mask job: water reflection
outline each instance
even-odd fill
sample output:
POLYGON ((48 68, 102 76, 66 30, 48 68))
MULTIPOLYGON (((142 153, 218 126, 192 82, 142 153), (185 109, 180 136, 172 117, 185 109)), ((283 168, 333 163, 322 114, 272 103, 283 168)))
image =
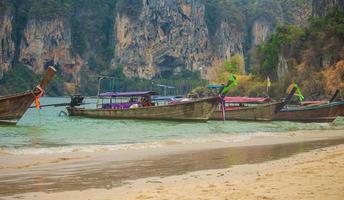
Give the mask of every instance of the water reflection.
POLYGON ((45 192, 54 191, 81 190, 91 188, 109 188, 124 184, 126 180, 133 180, 141 178, 156 176, 166 176, 183 174, 189 172, 201 170, 225 168, 241 164, 256 163, 283 158, 294 154, 308 151, 314 149, 344 143, 344 139, 335 139, 337 140, 307 142, 301 143, 243 147, 236 147, 171 155, 154 157, 148 159, 132 161, 114 161, 108 160, 100 162, 97 160, 93 162, 89 161, 80 163, 76 162, 53 167, 46 169, 22 170, 20 174, 8 176, 4 175, 0 176, 2 183, 0 186, 0 196, 10 195, 27 192, 45 192))

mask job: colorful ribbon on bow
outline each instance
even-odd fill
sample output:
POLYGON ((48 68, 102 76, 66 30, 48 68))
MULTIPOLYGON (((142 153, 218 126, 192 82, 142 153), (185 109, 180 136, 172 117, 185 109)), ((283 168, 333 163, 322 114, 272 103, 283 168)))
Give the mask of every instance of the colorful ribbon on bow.
POLYGON ((298 85, 294 83, 294 87, 296 88, 296 93, 295 94, 300 102, 304 100, 304 96, 302 94, 301 90, 298 85))
POLYGON ((237 84, 236 77, 232 74, 231 74, 228 79, 227 85, 224 87, 220 93, 224 95, 232 88, 236 86, 237 86, 238 82, 237 84))
POLYGON ((39 84, 38 86, 35 87, 39 90, 39 94, 37 95, 35 95, 35 106, 37 110, 41 109, 40 104, 40 99, 39 99, 42 95, 43 97, 44 91, 39 84))

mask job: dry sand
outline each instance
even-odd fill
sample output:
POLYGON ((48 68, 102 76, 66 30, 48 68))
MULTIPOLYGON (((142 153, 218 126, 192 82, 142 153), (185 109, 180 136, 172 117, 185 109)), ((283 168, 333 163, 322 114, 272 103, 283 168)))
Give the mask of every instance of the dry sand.
POLYGON ((281 199, 299 199, 340 200, 344 199, 344 144, 335 146, 318 149, 312 151, 291 156, 292 157, 256 164, 239 165, 226 169, 206 170, 189 173, 183 175, 164 177, 154 177, 129 181, 124 185, 119 187, 108 189, 90 189, 79 191, 68 191, 52 193, 42 193, 42 192, 22 194, 4 198, 5 199, 33 199, 37 200, 50 199, 76 200, 93 199, 105 200, 132 199, 196 199, 252 199, 256 200, 281 199))

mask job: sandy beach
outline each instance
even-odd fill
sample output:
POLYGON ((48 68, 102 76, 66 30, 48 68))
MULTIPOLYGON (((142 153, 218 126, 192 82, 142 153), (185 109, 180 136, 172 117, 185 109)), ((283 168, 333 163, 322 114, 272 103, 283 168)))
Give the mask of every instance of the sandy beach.
POLYGON ((112 151, 85 153, 76 152, 68 154, 45 156, 32 156, 37 158, 30 162, 30 156, 24 155, 8 155, 5 151, 1 153, 0 184, 0 199, 93 199, 97 200, 128 199, 320 199, 344 199, 344 142, 343 130, 327 130, 325 131, 311 131, 291 132, 277 136, 256 137, 249 140, 235 143, 214 141, 209 143, 185 144, 174 143, 163 147, 148 149, 143 153, 141 149, 132 149, 113 152, 112 151), (15 158, 21 158, 23 160, 14 162, 15 158), (116 156, 126 154, 125 158, 116 156), (33 165, 23 165, 29 163, 33 165))

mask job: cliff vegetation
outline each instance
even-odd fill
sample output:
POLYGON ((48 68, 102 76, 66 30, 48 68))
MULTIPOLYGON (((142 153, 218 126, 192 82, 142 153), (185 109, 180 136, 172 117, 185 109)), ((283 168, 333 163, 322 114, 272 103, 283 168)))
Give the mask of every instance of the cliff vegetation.
MULTIPOLYGON (((297 82, 309 99, 324 98, 331 94, 336 87, 343 90, 343 3, 333 0, 329 0, 322 4, 320 0, 182 0, 178 1, 156 0, 1 0, 0 4, 0 95, 30 89, 34 86, 48 65, 54 65, 58 71, 57 78, 51 85, 50 95, 63 95, 77 93, 95 96, 99 75, 112 76, 117 80, 115 86, 105 81, 103 87, 108 90, 141 90, 156 87, 152 83, 176 86, 175 94, 186 94, 194 87, 211 83, 224 83, 229 74, 236 74, 240 86, 231 91, 231 95, 282 97, 290 82, 297 82), (266 83, 267 76, 273 81, 271 88, 267 92, 266 83), (334 5, 338 5, 337 9, 330 8, 334 5)), ((153 88, 163 93, 161 88, 153 88)))
POLYGON ((299 86, 303 89, 304 95, 310 99, 324 98, 334 93, 337 88, 344 92, 343 86, 344 80, 343 66, 344 52, 344 10, 334 9, 328 15, 321 17, 315 17, 310 19, 308 27, 304 28, 291 25, 279 26, 267 42, 258 46, 258 55, 260 62, 260 66, 253 72, 262 79, 268 76, 277 83, 273 88, 273 95, 277 95, 292 82, 297 82, 299 86), (287 72, 282 76, 278 76, 278 66, 282 59, 286 60, 285 64, 288 68, 287 72))

